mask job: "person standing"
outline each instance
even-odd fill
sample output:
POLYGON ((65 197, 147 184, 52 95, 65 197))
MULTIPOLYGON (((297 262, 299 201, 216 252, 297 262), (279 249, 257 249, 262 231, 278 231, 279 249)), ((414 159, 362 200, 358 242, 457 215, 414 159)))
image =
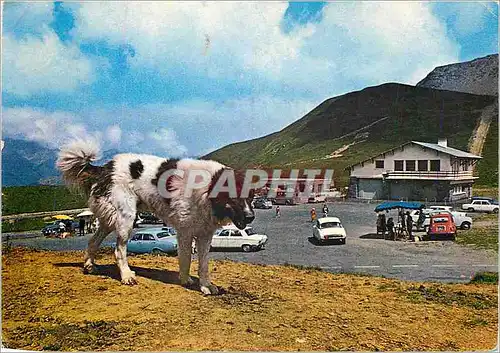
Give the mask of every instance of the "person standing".
POLYGON ((412 235, 413 220, 411 216, 409 211, 407 211, 406 214, 406 225, 408 234, 411 241, 413 241, 415 240, 413 234, 412 235))
POLYGON ((317 217, 315 208, 313 207, 310 212, 311 216, 311 222, 314 222, 315 221, 317 217))
POLYGON ((327 217, 328 215, 329 210, 327 204, 325 203, 323 207, 323 211, 324 217, 327 217))
POLYGON ((80 236, 84 236, 85 234, 85 223, 86 223, 84 218, 82 216, 79 221, 79 234, 80 236))
MULTIPOLYGON (((387 224, 388 236, 389 240, 395 240, 394 233, 394 222, 392 217, 390 217, 389 219, 388 217, 387 224)), ((385 239, 385 236, 384 237, 385 239)))
POLYGON ((276 212, 275 210, 276 214, 276 218, 279 218, 281 215, 281 213, 279 205, 277 206, 276 207, 276 212))

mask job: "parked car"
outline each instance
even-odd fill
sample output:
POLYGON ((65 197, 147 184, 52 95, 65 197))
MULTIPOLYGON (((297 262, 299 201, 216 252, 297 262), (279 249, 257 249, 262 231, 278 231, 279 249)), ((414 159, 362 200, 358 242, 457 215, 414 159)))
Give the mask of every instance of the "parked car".
POLYGON ((257 209, 271 209, 273 206, 272 202, 269 200, 265 198, 257 198, 253 203, 253 207, 257 209))
POLYGON ((58 236, 60 232, 59 228, 60 230, 59 222, 54 222, 43 227, 41 231, 42 235, 47 237, 54 236, 58 236))
POLYGON ((453 209, 453 207, 451 206, 447 206, 433 205, 435 206, 430 206, 429 209, 432 210, 447 211, 451 212, 453 209))
POLYGON ((173 228, 167 227, 163 228, 159 227, 149 228, 142 229, 134 234, 128 243, 127 252, 139 254, 143 253, 162 254, 176 254, 178 245, 175 230, 172 231, 173 228))
POLYGON ((466 210, 470 212, 491 212, 498 213, 499 209, 499 207, 498 203, 494 203, 493 201, 481 199, 476 199, 471 202, 472 203, 467 203, 462 205, 462 209, 466 210))
POLYGON ((324 217, 316 220, 315 224, 313 226, 313 236, 317 241, 321 243, 325 243, 329 241, 338 241, 343 244, 347 243, 346 242, 346 232, 344 228, 341 223, 340 219, 336 217, 324 217))
POLYGON ((413 220, 413 225, 416 230, 421 230, 427 231, 430 225, 430 217, 435 214, 442 213, 448 213, 452 215, 455 225, 459 228, 465 230, 471 229, 473 221, 471 217, 467 216, 467 214, 463 212, 442 210, 427 209, 423 209, 425 217, 424 221, 420 228, 421 229, 417 229, 417 226, 419 215, 417 210, 412 211, 410 214, 413 220))
POLYGON ((456 226, 450 213, 440 213, 436 214, 430 216, 430 225, 427 234, 428 237, 444 235, 446 236, 450 236, 452 240, 455 240, 456 234, 456 226))
POLYGON ((163 223, 162 220, 161 220, 152 213, 140 213, 138 216, 139 220, 140 218, 141 220, 140 224, 159 224, 163 223))
POLYGON ((217 230, 214 235, 212 240, 211 247, 215 249, 240 249, 245 252, 255 251, 263 249, 268 240, 267 235, 261 234, 254 231, 252 227, 247 227, 243 230, 238 229, 235 225, 228 226, 225 226, 217 230))
POLYGON ((308 199, 308 203, 322 203, 326 202, 326 195, 319 193, 317 194, 312 194, 308 199))
POLYGON ((499 204, 497 200, 489 197, 473 197, 472 196, 471 201, 478 200, 485 200, 489 201, 494 204, 499 204))

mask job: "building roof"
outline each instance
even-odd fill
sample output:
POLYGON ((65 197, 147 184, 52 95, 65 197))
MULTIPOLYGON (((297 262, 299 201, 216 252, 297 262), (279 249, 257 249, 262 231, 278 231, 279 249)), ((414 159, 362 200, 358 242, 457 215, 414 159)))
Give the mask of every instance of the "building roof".
POLYGON ((482 157, 466 152, 454 148, 442 146, 438 144, 428 143, 416 141, 411 141, 411 142, 427 148, 431 149, 457 157, 462 158, 481 159, 482 157))
POLYGON ((379 156, 384 155, 402 147, 412 143, 419 145, 426 148, 432 149, 439 152, 451 155, 458 158, 480 159, 483 157, 466 152, 454 148, 442 146, 437 144, 421 142, 417 141, 408 141, 408 142, 383 152, 371 157, 364 160, 348 166, 344 169, 350 169, 355 166, 360 164, 371 160, 379 156))

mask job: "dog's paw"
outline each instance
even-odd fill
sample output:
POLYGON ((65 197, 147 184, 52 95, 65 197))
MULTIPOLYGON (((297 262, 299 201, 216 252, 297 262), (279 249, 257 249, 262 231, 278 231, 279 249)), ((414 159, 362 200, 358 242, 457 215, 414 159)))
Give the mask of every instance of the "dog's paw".
POLYGON ((212 284, 211 284, 207 286, 201 286, 200 288, 201 292, 205 295, 215 295, 219 294, 219 292, 218 287, 212 284))
POLYGON ((130 274, 124 275, 121 280, 122 284, 129 285, 134 285, 138 284, 138 283, 135 277, 135 272, 131 271, 130 270, 130 274))
POLYGON ((83 268, 83 273, 86 274, 95 274, 99 271, 97 271, 97 266, 94 264, 85 264, 83 268))
POLYGON ((193 288, 195 284, 195 281, 190 277, 189 277, 185 280, 181 280, 181 285, 186 288, 193 288))

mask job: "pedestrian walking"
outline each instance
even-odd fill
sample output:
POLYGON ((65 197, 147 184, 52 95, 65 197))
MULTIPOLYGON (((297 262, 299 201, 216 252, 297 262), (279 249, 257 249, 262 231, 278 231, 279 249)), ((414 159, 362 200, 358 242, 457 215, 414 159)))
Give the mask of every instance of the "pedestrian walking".
POLYGON ((281 215, 280 207, 278 206, 276 206, 276 211, 275 209, 276 214, 276 218, 279 218, 281 215))

